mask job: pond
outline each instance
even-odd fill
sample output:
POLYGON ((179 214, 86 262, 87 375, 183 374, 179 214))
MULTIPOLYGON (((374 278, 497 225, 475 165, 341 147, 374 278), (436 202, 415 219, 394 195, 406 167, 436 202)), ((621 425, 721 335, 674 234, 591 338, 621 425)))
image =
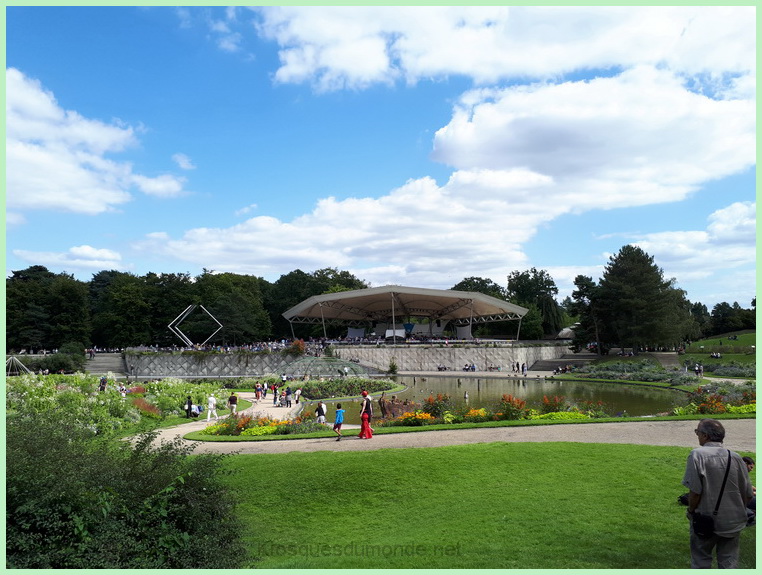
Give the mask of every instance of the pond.
MULTIPOLYGON (((543 396, 562 396, 568 401, 578 401, 603 402, 606 413, 617 414, 625 411, 632 416, 652 415, 669 411, 682 397, 682 392, 645 386, 536 378, 501 378, 452 376, 443 377, 398 376, 394 380, 407 386, 406 390, 394 393, 399 399, 413 401, 420 404, 430 395, 449 394, 457 406, 466 404, 473 408, 487 407, 494 408, 505 393, 526 401, 528 407, 540 408, 543 396)), ((346 400, 341 403, 346 411, 346 423, 359 424, 359 400, 346 400)), ((328 420, 332 422, 335 412, 335 402, 326 401, 328 409, 328 420)), ((374 410, 378 412, 377 401, 381 394, 373 394, 374 410)), ((387 399, 392 396, 387 392, 387 399)))

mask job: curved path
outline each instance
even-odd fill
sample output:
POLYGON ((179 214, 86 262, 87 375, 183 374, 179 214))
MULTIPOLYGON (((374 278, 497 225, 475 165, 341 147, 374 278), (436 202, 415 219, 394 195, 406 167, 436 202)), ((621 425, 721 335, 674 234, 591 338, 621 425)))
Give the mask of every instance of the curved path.
MULTIPOLYGON (((663 446, 698 447, 698 443, 694 431, 697 421, 651 421, 646 419, 631 422, 613 423, 562 424, 535 426, 490 428, 417 432, 377 435, 372 440, 362 440, 355 437, 348 437, 338 442, 333 438, 302 439, 243 442, 191 442, 195 447, 194 453, 225 453, 262 454, 325 451, 359 451, 398 448, 438 447, 442 446, 492 442, 569 442, 639 444, 663 446)), ((726 431, 725 446, 736 451, 756 452, 756 419, 743 419, 722 421, 726 431)), ((273 417, 284 418, 289 417, 298 411, 297 405, 290 409, 272 407, 270 402, 266 400, 249 408, 246 413, 265 413, 273 417)), ((189 423, 159 431, 159 440, 165 440, 203 428, 207 425, 206 421, 194 421, 189 423)), ((240 393, 241 398, 251 400, 253 394, 240 393)))

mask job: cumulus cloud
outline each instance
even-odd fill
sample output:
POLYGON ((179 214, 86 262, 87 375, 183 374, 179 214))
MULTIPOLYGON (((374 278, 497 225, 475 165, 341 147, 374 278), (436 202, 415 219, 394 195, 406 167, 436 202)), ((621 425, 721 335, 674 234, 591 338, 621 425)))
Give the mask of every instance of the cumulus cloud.
POLYGON ((705 181, 742 171, 755 163, 754 100, 715 100, 690 91, 670 72, 649 67, 638 67, 615 77, 557 84, 541 84, 469 92, 462 97, 449 124, 436 132, 433 158, 457 168, 526 169, 553 178, 564 201, 574 205, 576 211, 642 205, 682 199, 705 181))
POLYGON ((257 8, 259 34, 279 43, 281 64, 275 76, 277 81, 291 83, 310 82, 319 90, 367 87, 374 83, 390 83, 401 77, 412 83, 425 79, 461 75, 471 78, 478 84, 496 83, 511 78, 553 78, 576 70, 607 69, 645 64, 662 66, 688 74, 707 74, 706 80, 717 80, 717 74, 731 73, 722 84, 732 83, 734 75, 753 75, 755 68, 755 13, 753 7, 407 7, 282 7, 257 8))
POLYGON ((149 194, 165 195, 179 195, 183 181, 168 174, 155 178, 133 173, 131 163, 112 160, 107 154, 118 153, 137 145, 136 130, 117 121, 110 124, 86 118, 74 111, 62 109, 51 92, 44 89, 39 82, 26 76, 17 69, 9 68, 6 72, 6 119, 7 207, 17 211, 45 209, 94 215, 113 210, 132 199, 129 191, 134 185, 149 194))
MULTIPOLYGON (((496 174, 490 172, 478 186, 478 174, 469 175, 471 186, 467 191, 455 176, 442 187, 430 178, 411 180, 382 198, 323 199, 308 213, 287 222, 268 216, 254 217, 229 228, 198 228, 186 231, 179 239, 154 233, 135 245, 135 249, 204 266, 214 261, 215 268, 267 276, 279 274, 288 269, 317 269, 330 266, 350 270, 371 282, 402 283, 447 287, 470 275, 503 277, 506 267, 519 267, 527 263, 520 244, 532 236, 538 221, 549 216, 539 212, 518 218, 509 201, 494 194, 496 174)), ((502 174, 503 189, 524 187, 531 191, 544 184, 530 174, 502 174)))
POLYGON ((31 264, 55 268, 61 268, 69 270, 91 270, 114 269, 124 269, 121 256, 118 252, 107 249, 100 249, 87 245, 70 247, 67 252, 42 252, 23 250, 12 250, 15 256, 31 264))
POLYGON ((754 265, 756 260, 756 202, 736 202, 725 208, 716 211, 708 217, 708 224, 705 230, 671 231, 648 234, 633 242, 655 258, 664 269, 666 277, 676 277, 683 281, 703 279, 724 271, 754 265))

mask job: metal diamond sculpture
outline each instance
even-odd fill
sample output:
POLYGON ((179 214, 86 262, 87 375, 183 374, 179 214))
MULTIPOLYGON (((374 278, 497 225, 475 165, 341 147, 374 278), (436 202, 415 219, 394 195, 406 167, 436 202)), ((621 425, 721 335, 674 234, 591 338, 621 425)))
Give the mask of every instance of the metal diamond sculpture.
POLYGON ((197 304, 191 304, 176 318, 167 327, 189 347, 194 347, 194 343, 179 329, 179 325, 199 306, 219 327, 202 343, 198 345, 204 346, 223 326, 203 305, 197 304))

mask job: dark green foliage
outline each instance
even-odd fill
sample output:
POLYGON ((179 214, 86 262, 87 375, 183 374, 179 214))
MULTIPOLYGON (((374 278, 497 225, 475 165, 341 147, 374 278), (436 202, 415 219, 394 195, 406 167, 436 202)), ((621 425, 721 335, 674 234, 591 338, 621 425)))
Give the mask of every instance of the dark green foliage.
POLYGON ((598 309, 602 330, 601 337, 602 341, 624 347, 640 348, 649 345, 676 345, 685 340, 687 332, 691 331, 690 304, 684 297, 684 292, 672 286, 672 281, 664 280, 662 270, 654 263, 654 259, 637 246, 628 245, 621 248, 618 254, 611 257, 597 288, 598 309))
POLYGON ((84 353, 75 355, 67 353, 58 353, 42 356, 38 356, 30 357, 20 356, 19 360, 31 371, 37 372, 47 370, 51 373, 73 373, 79 371, 83 371, 86 361, 84 353))
POLYGON ((756 317, 754 309, 743 309, 736 301, 731 305, 726 302, 722 302, 717 304, 713 307, 706 332, 706 335, 710 336, 746 329, 755 329, 756 325, 756 317))
POLYGON ((233 512, 235 499, 223 482, 222 456, 188 456, 188 450, 175 442, 152 448, 152 435, 144 435, 133 445, 95 436, 89 430, 67 420, 64 414, 47 417, 15 417, 7 421, 6 567, 34 569, 121 568, 237 568, 244 553, 238 534, 241 528, 233 512))
POLYGON ((348 377, 349 378, 334 379, 323 381, 312 380, 299 385, 302 389, 302 396, 309 399, 355 396, 359 396, 364 389, 371 394, 391 389, 392 385, 390 381, 386 380, 367 379, 348 377))
MULTIPOLYGON (((508 275, 506 293, 510 300, 524 307, 528 307, 532 304, 536 306, 540 314, 543 334, 556 334, 562 327, 563 312, 554 297, 558 294, 558 289, 552 277, 544 270, 538 270, 534 267, 523 272, 515 271, 508 275)), ((522 333, 524 328, 522 321, 522 333)))

